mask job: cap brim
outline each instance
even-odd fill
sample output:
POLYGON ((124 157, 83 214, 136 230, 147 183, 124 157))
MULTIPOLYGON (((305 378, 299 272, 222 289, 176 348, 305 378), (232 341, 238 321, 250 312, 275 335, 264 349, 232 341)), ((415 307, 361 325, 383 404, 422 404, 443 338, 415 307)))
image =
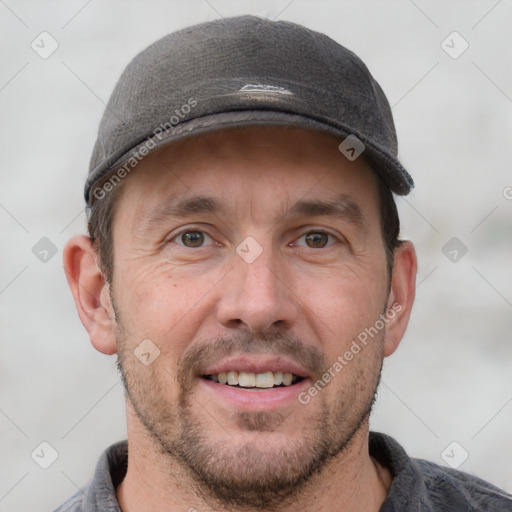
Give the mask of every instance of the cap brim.
POLYGON ((211 132, 250 126, 292 126, 326 133, 343 138, 354 134, 364 145, 363 156, 395 194, 406 195, 414 187, 414 183, 410 175, 395 157, 368 140, 362 135, 347 127, 335 126, 301 115, 278 111, 264 110, 244 110, 218 113, 187 120, 167 130, 161 130, 155 135, 156 130, 130 148, 123 148, 118 151, 107 160, 102 162, 89 174, 85 189, 85 198, 88 205, 92 203, 91 195, 99 199, 102 195, 93 194, 94 190, 101 189, 109 180, 113 186, 131 172, 145 156, 167 145, 185 138, 211 132), (111 179, 117 173, 116 180, 111 179))

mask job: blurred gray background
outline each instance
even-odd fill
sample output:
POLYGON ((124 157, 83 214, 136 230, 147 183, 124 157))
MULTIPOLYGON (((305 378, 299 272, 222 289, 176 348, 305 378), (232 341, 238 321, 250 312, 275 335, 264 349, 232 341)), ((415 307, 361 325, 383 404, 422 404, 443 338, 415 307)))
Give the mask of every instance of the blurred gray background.
POLYGON ((1 158, 0 220, 1 226, 0 307, 2 335, 0 349, 0 511, 29 512, 52 510, 90 479, 98 456, 109 444, 126 437, 123 394, 114 359, 95 352, 79 320, 62 269, 62 249, 70 236, 85 232, 82 191, 89 158, 104 105, 123 68, 136 53, 165 34, 193 23, 246 13, 301 23, 327 34, 354 51, 365 61, 388 95, 395 117, 402 161, 416 180, 416 188, 408 198, 398 198, 404 237, 414 241, 419 257, 417 299, 410 326, 399 350, 386 363, 371 428, 393 435, 413 455, 472 473, 512 492, 512 267, 512 174, 511 170, 512 88, 512 1, 280 1, 123 1, 92 0, 30 1, 0 0, 1 68, 0 72, 1 158))

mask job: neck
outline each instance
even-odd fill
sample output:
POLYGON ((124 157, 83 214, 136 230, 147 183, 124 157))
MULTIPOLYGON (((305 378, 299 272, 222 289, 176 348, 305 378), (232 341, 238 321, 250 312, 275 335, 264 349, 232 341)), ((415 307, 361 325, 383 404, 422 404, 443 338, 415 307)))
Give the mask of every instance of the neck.
MULTIPOLYGON (((291 508, 307 512, 325 512, 338 509, 342 502, 344 512, 353 512, 364 510, 369 512, 378 511, 386 498, 391 481, 391 476, 388 470, 380 465, 370 457, 368 450, 368 426, 366 422, 354 437, 345 450, 329 461, 320 472, 313 476, 299 493, 267 509, 276 512, 286 511, 291 508)), ((142 430, 129 428, 128 451, 129 455, 128 470, 125 478, 117 490, 117 496, 121 510, 127 512, 191 511, 195 510, 223 512, 231 509, 224 507, 200 490, 188 470, 168 454, 162 454, 142 430)), ((257 509, 245 508, 241 512, 252 512, 257 509)))

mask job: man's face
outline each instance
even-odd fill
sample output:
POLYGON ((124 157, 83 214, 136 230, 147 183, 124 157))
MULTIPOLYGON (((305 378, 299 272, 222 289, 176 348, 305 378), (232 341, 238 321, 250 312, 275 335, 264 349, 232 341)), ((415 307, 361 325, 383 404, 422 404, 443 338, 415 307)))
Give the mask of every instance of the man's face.
POLYGON ((385 311, 388 298, 388 277, 381 233, 377 179, 362 158, 350 163, 337 149, 339 141, 324 134, 278 128, 256 128, 201 136, 158 152, 144 160, 125 182, 114 221, 114 274, 111 293, 116 313, 118 354, 127 389, 129 410, 162 452, 188 471, 199 485, 221 499, 264 505, 271 495, 286 495, 364 431, 379 377, 383 354, 384 328, 348 361, 343 356, 362 332, 374 326, 385 311), (330 367, 332 379, 312 397, 307 391, 330 367), (152 363, 146 366, 133 353, 145 338, 143 361, 152 363), (233 384, 239 377, 239 386, 221 382, 225 373, 233 384), (332 366, 343 357, 342 369, 332 366))

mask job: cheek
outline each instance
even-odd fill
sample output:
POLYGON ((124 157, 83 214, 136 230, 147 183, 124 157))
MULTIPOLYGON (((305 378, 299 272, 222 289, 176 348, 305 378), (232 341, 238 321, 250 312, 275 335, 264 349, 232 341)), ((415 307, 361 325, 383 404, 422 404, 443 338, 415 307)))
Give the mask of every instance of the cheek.
POLYGON ((210 296, 220 278, 216 275, 194 275, 194 277, 180 275, 164 265, 160 265, 140 270, 130 274, 130 279, 126 279, 123 293, 120 299, 122 306, 122 318, 125 323, 131 338, 143 339, 148 338, 155 342, 163 353, 171 351, 178 357, 181 349, 186 347, 203 321, 210 313, 212 306, 210 296))
POLYGON ((318 337, 323 343, 323 348, 329 360, 333 360, 349 348, 353 340, 368 328, 374 325, 383 311, 386 300, 385 274, 377 276, 358 268, 351 268, 347 266, 328 276, 317 276, 313 279, 306 276, 301 277, 300 288, 309 290, 303 302, 303 310, 308 322, 313 325, 318 337))

